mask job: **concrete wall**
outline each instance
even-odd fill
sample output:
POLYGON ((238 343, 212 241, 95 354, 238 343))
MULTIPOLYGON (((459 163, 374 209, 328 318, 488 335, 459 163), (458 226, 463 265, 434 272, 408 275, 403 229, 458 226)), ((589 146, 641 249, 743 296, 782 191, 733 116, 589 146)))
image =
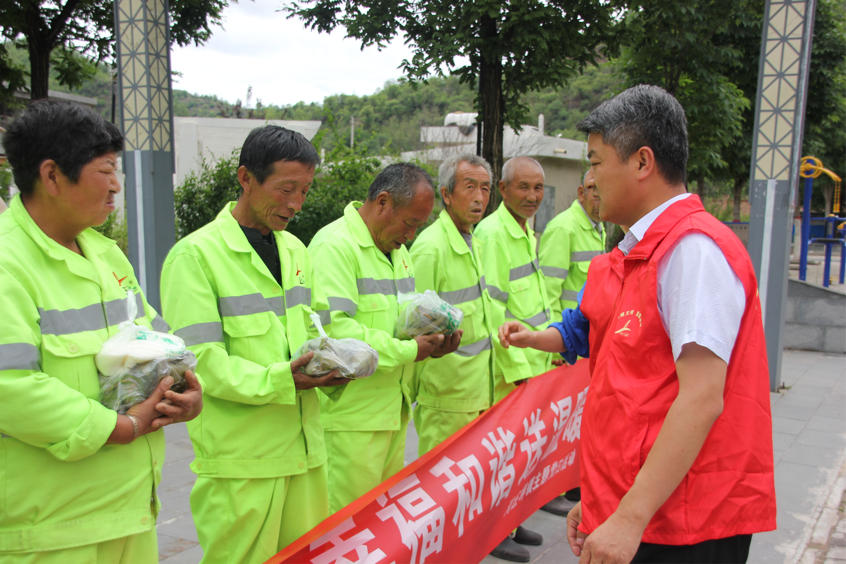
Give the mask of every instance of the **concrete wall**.
POLYGON ((791 279, 788 283, 788 293, 784 341, 784 348, 837 353, 846 353, 846 295, 800 281, 791 279))

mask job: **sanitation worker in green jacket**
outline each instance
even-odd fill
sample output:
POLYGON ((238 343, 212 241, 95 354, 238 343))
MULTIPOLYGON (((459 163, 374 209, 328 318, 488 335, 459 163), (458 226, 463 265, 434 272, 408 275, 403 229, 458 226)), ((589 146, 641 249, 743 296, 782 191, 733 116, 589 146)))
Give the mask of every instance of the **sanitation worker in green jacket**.
POLYGON ((243 190, 238 202, 227 204, 214 221, 178 242, 166 259, 162 274, 163 311, 175 331, 198 356, 198 371, 204 375, 204 416, 188 425, 196 457, 190 468, 199 475, 189 498, 205 563, 262 563, 328 517, 324 442, 317 388, 345 383, 335 372, 317 379, 299 371, 314 354, 292 359, 292 355, 310 336, 310 314, 325 306, 315 285, 311 258, 302 242, 284 230, 302 207, 320 157, 303 135, 271 125, 253 130, 246 139, 240 155, 238 178, 243 190))
POLYGON ((592 168, 584 176, 583 184, 578 187, 578 199, 566 210, 551 220, 546 227, 540 239, 539 258, 541 270, 545 276, 547 294, 551 307, 553 320, 560 320, 563 309, 573 309, 577 307, 576 296, 586 282, 589 264, 593 258, 605 252, 606 234, 599 216, 600 198, 596 189, 592 168))
POLYGON ((159 561, 155 524, 160 505, 155 491, 160 481, 165 452, 164 425, 196 417, 203 405, 199 381, 188 370, 189 389, 181 395, 168 390, 173 380, 167 376, 148 399, 121 415, 99 403, 100 386, 94 357, 128 316, 127 299, 137 302, 135 324, 165 332, 169 328, 146 301, 129 261, 115 243, 88 227, 103 224, 114 209, 114 198, 121 190, 115 166, 124 141, 116 127, 88 108, 68 102, 36 101, 10 125, 2 140, 20 193, 0 217, 0 418, 0 564, 111 564, 117 562, 152 564, 159 561))
POLYGON ((491 406, 493 395, 493 361, 491 336, 493 332, 490 298, 486 290, 482 262, 482 243, 472 235, 473 228, 481 219, 490 197, 491 173, 487 162, 475 154, 449 156, 439 169, 440 193, 445 206, 437 221, 422 232, 410 251, 416 269, 415 278, 417 291, 433 290, 445 301, 461 309, 463 318, 460 328, 463 332, 460 348, 455 353, 439 358, 431 358, 416 365, 416 406, 412 414, 419 439, 418 450, 420 457, 459 430, 491 406))
POLYGON ((321 420, 325 429, 328 459, 330 510, 335 513, 403 468, 406 431, 411 402, 409 387, 413 379, 413 363, 434 356, 439 357, 458 349, 462 331, 446 338, 442 335, 428 335, 405 341, 394 338, 398 313, 397 294, 415 291, 415 272, 411 257, 404 245, 429 218, 434 204, 434 190, 431 179, 423 169, 408 163, 396 163, 379 173, 371 186, 366 203, 353 202, 347 206, 342 217, 320 230, 310 244, 309 250, 318 268, 315 273, 318 284, 327 297, 331 319, 331 336, 335 338, 356 338, 369 344, 379 352, 379 367, 372 377, 351 382, 337 403, 321 397, 321 420))
MULTIPOLYGON (((546 295, 544 277, 539 267, 534 233, 526 221, 535 214, 543 198, 544 174, 541 165, 529 157, 515 157, 505 163, 499 187, 503 200, 497 211, 481 221, 474 234, 483 242, 483 265, 487 288, 491 298, 493 325, 497 329, 508 320, 519 320, 532 330, 544 330, 550 321, 550 306, 546 295)), ((552 368, 552 354, 543 352, 512 347, 504 350, 494 338, 495 364, 495 381, 494 400, 499 401, 514 389, 520 381, 545 373, 552 368)))

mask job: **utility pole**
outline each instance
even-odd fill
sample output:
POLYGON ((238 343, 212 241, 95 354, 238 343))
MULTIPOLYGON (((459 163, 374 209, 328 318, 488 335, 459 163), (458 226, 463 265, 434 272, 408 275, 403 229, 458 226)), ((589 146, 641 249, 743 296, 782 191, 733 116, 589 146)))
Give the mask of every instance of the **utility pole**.
POLYGON ((787 296, 790 239, 793 211, 795 207, 804 124, 816 0, 766 0, 758 82, 750 180, 750 197, 751 211, 748 249, 758 281, 758 292, 761 304, 770 374, 770 390, 776 391, 781 383, 782 337, 785 325, 784 313, 787 296))
POLYGON ((350 120, 350 148, 354 148, 354 141, 355 121, 355 117, 353 116, 350 120))

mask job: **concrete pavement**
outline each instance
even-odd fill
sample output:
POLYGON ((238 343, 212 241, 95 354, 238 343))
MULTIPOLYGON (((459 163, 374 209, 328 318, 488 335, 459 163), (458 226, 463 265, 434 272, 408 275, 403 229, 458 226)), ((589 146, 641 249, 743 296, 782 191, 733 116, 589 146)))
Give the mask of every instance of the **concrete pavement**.
MULTIPOLYGON (((846 441, 846 356, 804 351, 784 351, 782 378, 785 389, 772 395, 775 474, 778 510, 778 530, 754 536, 748 562, 756 564, 846 564, 846 441)), ((193 454, 184 424, 166 427, 167 451, 162 483, 159 490, 163 506, 157 525, 161 561, 170 564, 197 564, 203 556, 191 517, 188 497, 195 477, 188 467, 193 454)), ((538 510, 524 525, 544 535, 544 545, 537 547, 528 547, 534 563, 576 564, 577 560, 566 542, 566 520, 538 510)), ((416 458, 417 435, 411 425, 406 452, 407 464, 416 458)), ((502 564, 500 560, 488 556, 482 562, 486 564, 502 564)))

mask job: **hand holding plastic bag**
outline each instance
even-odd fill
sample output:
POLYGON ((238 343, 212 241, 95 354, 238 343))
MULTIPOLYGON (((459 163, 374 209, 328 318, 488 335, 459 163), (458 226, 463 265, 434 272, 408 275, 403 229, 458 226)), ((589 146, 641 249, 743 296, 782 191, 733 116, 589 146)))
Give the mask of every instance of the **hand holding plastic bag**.
POLYGON ((413 339, 418 336, 438 334, 451 335, 457 330, 463 319, 463 312, 440 298, 437 293, 432 290, 427 290, 423 293, 399 293, 398 298, 398 303, 401 309, 396 325, 396 337, 403 340, 413 339))
POLYGON ((161 380, 169 375, 175 380, 170 389, 181 394, 187 385, 184 375, 185 370, 195 370, 197 363, 195 355, 186 348, 183 340, 176 336, 151 330, 133 323, 138 311, 134 293, 127 289, 127 304, 128 320, 120 324, 118 332, 107 340, 95 358, 95 363, 100 373, 101 403, 123 415, 133 406, 147 399, 161 380))
POLYGON ((335 370, 339 371, 338 378, 362 379, 370 376, 377 370, 379 357, 377 351, 364 342, 353 338, 335 339, 327 337, 317 314, 311 314, 310 316, 321 336, 307 341, 295 352, 294 359, 314 350, 314 357, 300 371, 310 376, 324 376, 335 370))

